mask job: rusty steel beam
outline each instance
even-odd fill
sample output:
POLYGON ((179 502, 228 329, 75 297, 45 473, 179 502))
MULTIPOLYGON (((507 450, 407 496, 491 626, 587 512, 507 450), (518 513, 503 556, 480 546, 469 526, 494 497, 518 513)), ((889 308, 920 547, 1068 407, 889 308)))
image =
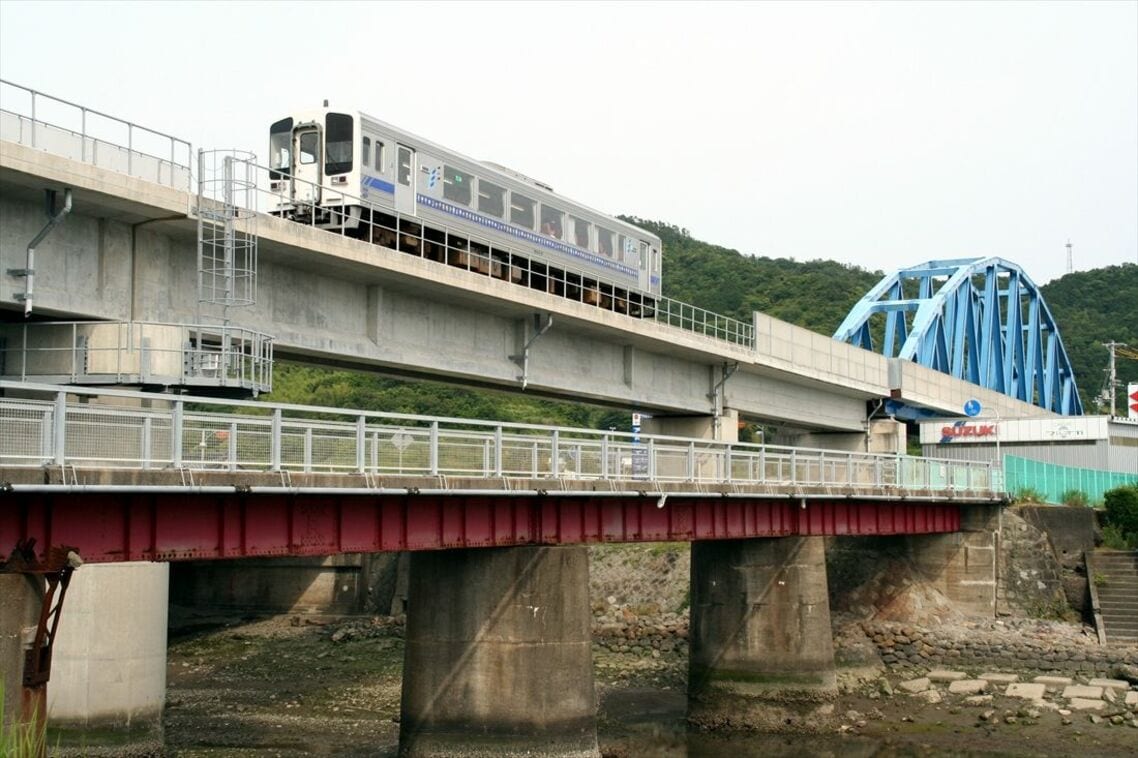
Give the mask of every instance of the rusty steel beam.
POLYGON ((45 733, 47 718, 47 698, 46 687, 50 677, 53 647, 57 634, 60 616, 72 572, 82 564, 75 547, 67 546, 49 546, 41 559, 35 551, 36 537, 25 537, 15 541, 15 547, 6 561, 0 562, 0 572, 38 576, 43 578, 40 612, 34 638, 29 648, 24 653, 19 724, 32 731, 32 754, 38 756, 46 755, 46 742, 41 738, 45 733))
POLYGON ((962 504, 876 500, 775 498, 680 497, 660 498, 635 494, 591 498, 532 495, 358 495, 130 493, 74 494, 9 492, 0 495, 0 545, 34 537, 41 544, 79 544, 86 562, 107 562, 137 560, 169 561, 262 556, 310 555, 516 545, 709 540, 798 535, 885 535, 953 532, 959 530, 962 504))

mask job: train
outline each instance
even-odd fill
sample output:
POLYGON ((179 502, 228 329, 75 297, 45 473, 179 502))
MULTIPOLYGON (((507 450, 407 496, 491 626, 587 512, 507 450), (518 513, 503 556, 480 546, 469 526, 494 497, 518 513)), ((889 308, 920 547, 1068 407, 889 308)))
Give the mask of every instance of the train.
POLYGON ((496 163, 475 160, 358 111, 332 110, 325 101, 324 107, 297 111, 272 123, 269 130, 269 184, 274 215, 313 225, 390 248, 637 317, 651 317, 661 292, 662 243, 657 235, 558 194, 549 185, 496 163))

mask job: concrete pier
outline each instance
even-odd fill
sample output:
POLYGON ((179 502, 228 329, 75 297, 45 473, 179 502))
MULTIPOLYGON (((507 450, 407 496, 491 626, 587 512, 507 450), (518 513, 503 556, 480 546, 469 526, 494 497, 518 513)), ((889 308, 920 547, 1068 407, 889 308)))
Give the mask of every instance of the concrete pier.
POLYGON ((22 684, 25 665, 25 651, 29 648, 39 620, 45 583, 42 577, 16 573, 0 573, 0 685, 3 689, 2 714, 3 718, 2 728, 6 732, 22 723, 30 723, 33 708, 41 711, 47 706, 40 698, 26 703, 22 684))
POLYGON ((588 555, 585 547, 524 547, 412 553, 400 729, 400 756, 599 756, 591 642, 591 616, 588 599, 588 555))
POLYGON ((697 542, 692 543, 691 594, 691 625, 689 659, 689 722, 706 727, 776 728, 806 715, 820 702, 837 694, 822 537, 790 537, 782 538, 697 542))
POLYGON ((74 574, 65 600, 54 650, 52 676, 48 689, 48 715, 51 728, 60 732, 63 746, 73 742, 89 745, 97 734, 99 744, 118 745, 160 744, 166 683, 166 652, 169 563, 134 562, 111 564, 87 564, 74 574))

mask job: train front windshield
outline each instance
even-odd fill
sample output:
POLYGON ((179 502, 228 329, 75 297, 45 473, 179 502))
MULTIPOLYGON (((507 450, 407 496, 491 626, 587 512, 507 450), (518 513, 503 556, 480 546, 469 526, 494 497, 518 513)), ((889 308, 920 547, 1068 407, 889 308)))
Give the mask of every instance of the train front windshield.
POLYGON ((353 119, 350 115, 344 114, 328 113, 326 117, 326 125, 325 136, 326 148, 325 173, 330 175, 346 173, 352 170, 353 152, 353 119))
POLYGON ((291 166, 291 135, 294 122, 292 118, 287 118, 274 123, 270 129, 270 168, 277 170, 272 172, 271 178, 280 179, 287 175, 291 166))

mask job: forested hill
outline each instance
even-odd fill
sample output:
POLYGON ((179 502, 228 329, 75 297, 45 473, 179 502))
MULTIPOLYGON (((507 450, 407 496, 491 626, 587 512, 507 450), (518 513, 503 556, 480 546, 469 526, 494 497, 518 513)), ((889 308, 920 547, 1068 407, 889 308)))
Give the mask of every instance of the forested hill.
POLYGON ((884 275, 828 260, 801 262, 784 258, 755 257, 695 239, 685 230, 670 224, 631 217, 621 217, 627 221, 657 234, 663 241, 663 295, 748 322, 756 310, 829 336, 835 331, 851 308, 884 275))
MULTIPOLYGON (((1108 365, 1109 353, 1102 343, 1111 341, 1125 343, 1133 350, 1138 350, 1138 264, 1126 264, 1068 274, 1039 288, 1058 326, 1088 413, 1096 412, 1094 399, 1103 387, 1104 371, 1108 365)), ((1126 382, 1138 382, 1138 360, 1120 357, 1116 364, 1119 379, 1123 385, 1116 396, 1117 412, 1125 416, 1123 397, 1126 382)))

